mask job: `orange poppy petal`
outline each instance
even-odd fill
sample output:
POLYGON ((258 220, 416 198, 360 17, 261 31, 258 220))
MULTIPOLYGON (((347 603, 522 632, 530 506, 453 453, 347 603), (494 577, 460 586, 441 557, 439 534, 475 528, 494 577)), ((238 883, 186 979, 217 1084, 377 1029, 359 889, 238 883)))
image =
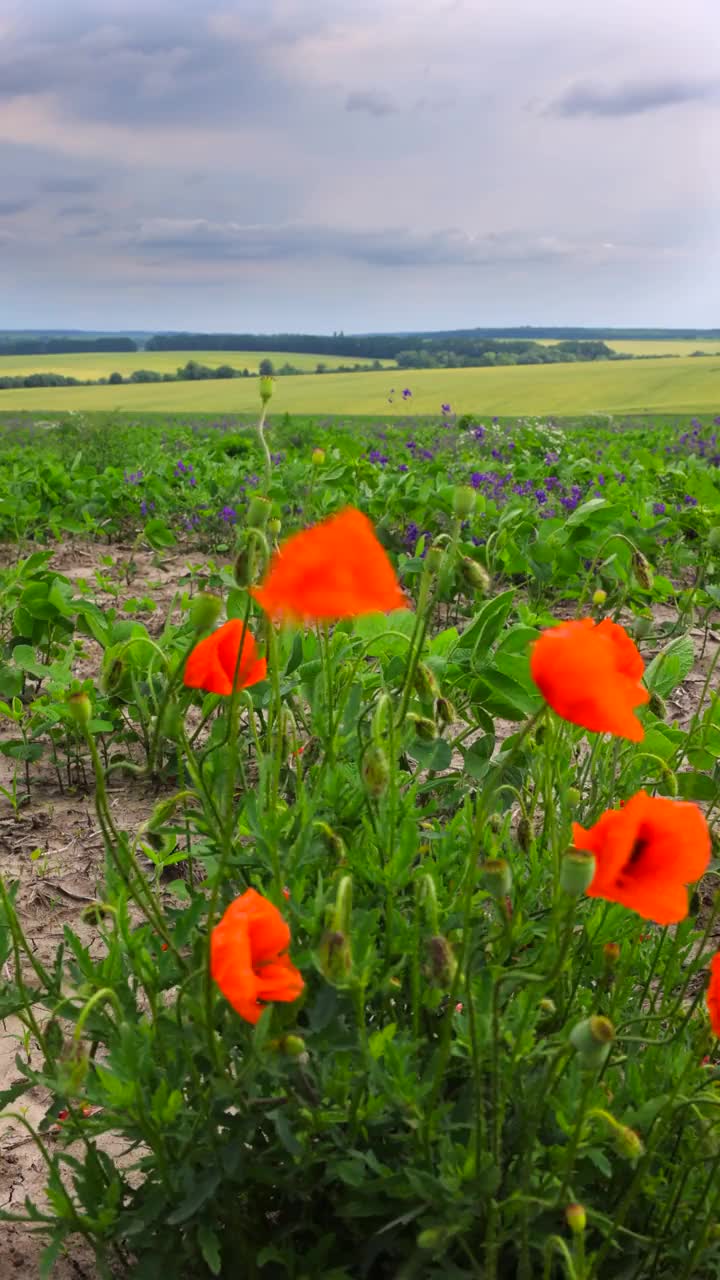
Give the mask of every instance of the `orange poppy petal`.
POLYGON ((635 741, 642 740, 644 730, 633 709, 648 702, 649 694, 639 683, 643 670, 642 659, 634 643, 622 627, 608 620, 595 624, 592 619, 582 619, 560 624, 543 632, 532 648, 530 662, 532 677, 546 701, 558 715, 570 722, 596 732, 607 732, 635 741))
POLYGON ((373 612, 386 612, 407 607, 407 601, 399 585, 393 568, 368 519, 356 509, 349 508, 317 525, 292 536, 272 558, 268 574, 262 584, 250 592, 271 617, 301 620, 308 618, 331 620, 373 612))
POLYGON ((257 995, 260 1000, 270 1001, 291 1002, 297 999, 302 992, 305 985, 300 971, 295 967, 287 956, 281 956, 276 960, 262 966, 259 970, 257 976, 257 995))
POLYGON ((257 649, 254 639, 239 619, 231 619, 196 645, 186 663, 184 674, 185 686, 228 696, 232 693, 233 677, 238 666, 236 687, 245 688, 265 678, 266 672, 266 659, 257 659, 257 649), (238 654, 240 650, 240 660, 238 664, 238 654))

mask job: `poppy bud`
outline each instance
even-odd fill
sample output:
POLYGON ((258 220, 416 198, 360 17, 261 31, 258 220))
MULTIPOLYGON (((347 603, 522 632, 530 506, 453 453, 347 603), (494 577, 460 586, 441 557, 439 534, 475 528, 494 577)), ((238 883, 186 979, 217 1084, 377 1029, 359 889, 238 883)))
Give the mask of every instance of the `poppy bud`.
POLYGON ((260 397, 263 405, 267 404, 273 395, 274 385, 274 379, 270 376, 261 376, 259 380, 259 385, 260 397))
POLYGON ((570 1230, 573 1235, 582 1235, 586 1228, 587 1219, 585 1208, 580 1204, 574 1203, 567 1206, 565 1212, 566 1221, 570 1230))
POLYGON ((114 908, 112 908, 108 905, 100 902, 91 902, 82 909, 81 916, 83 922, 95 927, 99 926, 103 920, 113 913, 114 908))
POLYGON ((365 752, 362 762, 361 771, 363 782, 369 794, 375 798, 379 798, 386 792, 390 778, 390 769, 386 753, 379 744, 371 744, 365 752))
POLYGON ((313 465, 317 467, 323 465, 326 459, 325 450, 318 447, 313 450, 311 456, 311 461, 313 465))
POLYGON ((281 1037, 271 1042, 270 1047, 277 1052, 289 1057, 300 1057, 305 1051, 306 1046, 304 1041, 300 1036, 289 1034, 281 1037))
POLYGON ((249 527, 263 530, 267 524, 272 504, 269 499, 259 495, 254 495, 249 503, 246 521, 249 527))
POLYGON ((418 738, 422 741, 432 741, 437 737, 437 732, 435 722, 427 717, 420 716, 410 713, 407 717, 408 721, 413 727, 418 738))
POLYGON ((276 537, 280 534, 282 527, 282 523, 280 519, 276 517, 274 517, 268 521, 268 531, 272 537, 276 537))
POLYGON ((78 728, 82 730, 86 729, 90 722, 92 714, 92 708, 90 700, 86 692, 80 691, 70 695, 68 699, 68 708, 72 718, 78 728))
POLYGON ((557 1011, 557 1007, 554 1001, 548 997, 543 997, 538 1003, 539 1010, 547 1017, 553 1017, 557 1011))
POLYGON ((613 941, 609 941, 603 945, 603 955, 606 969, 611 970, 616 967, 620 957, 621 950, 619 944, 613 941))
POLYGON ((562 858, 560 877, 560 887, 564 892, 573 897, 579 897, 586 891, 594 878, 596 862, 593 854, 571 849, 562 858))
POLYGON ((582 797, 580 790, 573 787, 569 787, 566 792, 566 796, 568 804, 571 808, 575 808, 580 804, 582 797))
POLYGON ((644 1154, 645 1148, 643 1143, 637 1132, 628 1126, 620 1125, 614 1130, 616 1149, 621 1156, 635 1162, 644 1154))
POLYGON ((649 710, 657 717, 664 720, 667 715, 667 707, 665 702, 657 692, 653 691, 650 694, 648 705, 649 710))
POLYGON ((707 544, 711 550, 716 551, 720 550, 720 526, 716 526, 710 530, 707 536, 707 544))
POLYGON ((607 599, 607 592, 603 589, 599 588, 593 592, 592 601, 594 605, 599 606, 603 605, 607 599))
POLYGON ((190 606, 189 617, 191 625, 194 631, 201 632, 210 630, 219 617, 222 607, 222 601, 214 594, 202 592, 195 596, 190 606))
POLYGON ((530 822, 524 813, 518 821, 516 831, 516 836, 519 847, 524 852, 528 852, 531 844, 532 836, 532 827, 530 822))
POLYGON ((615 1029, 609 1019, 603 1016, 593 1015, 574 1026, 570 1034, 570 1042, 577 1051, 583 1065, 590 1069, 600 1068, 608 1057, 611 1045, 615 1037, 615 1029))
POLYGON ((434 982, 445 989, 451 987, 457 971, 457 962, 449 941, 443 935, 436 935, 431 938, 428 945, 430 968, 434 982))
POLYGON ((429 926, 436 934, 438 930, 438 908, 436 888, 433 877, 429 874, 424 874, 417 885, 418 902, 426 908, 429 926))
POLYGON ((372 732, 373 740, 379 745, 390 731, 393 715, 393 707, 391 697, 383 690, 377 700, 372 720, 372 732))
POLYGON ((152 831, 161 827, 172 818, 178 803, 179 798, 176 794, 156 804, 147 826, 148 830, 152 831))
POLYGON ((432 545, 427 552, 426 563, 429 570, 434 573, 438 573, 444 566, 446 559, 446 552, 442 546, 432 545))
POLYGON ((486 593, 490 587, 490 578, 484 567, 468 556, 461 556, 459 564, 460 574, 464 584, 472 590, 486 593))
POLYGON ((453 723, 456 718, 456 712, 452 703, 444 696, 440 696, 435 703, 435 714, 438 724, 443 727, 453 723))
POLYGON ((125 664, 122 658, 116 657, 109 665, 103 676, 103 685, 106 692, 111 693, 115 692, 120 686, 125 670, 125 664))
POLYGON ((331 982, 343 980, 350 972, 352 961, 349 939, 341 931, 327 931, 324 936, 321 943, 319 953, 319 967, 324 976, 331 982))
POLYGON ((417 1238, 417 1245, 421 1250, 430 1251, 438 1251, 446 1246, 451 1233, 449 1228, 445 1227, 435 1227, 426 1229, 420 1232, 417 1238))
POLYGON ((241 548, 236 556, 233 569, 234 577, 237 586, 243 588, 251 585, 254 580, 255 574, 255 559, 253 546, 249 545, 241 548))
POLYGON ((460 486, 455 489, 453 496, 453 513, 459 519, 467 519, 473 514, 476 504, 476 494, 474 489, 469 486, 460 486))
POLYGON ((57 1062, 58 1078, 58 1091, 63 1095, 70 1097, 77 1096, 81 1091, 88 1072, 89 1062, 89 1045, 75 1040, 66 1041, 57 1062))
POLYGON ((638 616, 635 620, 633 626, 633 634, 636 639, 643 639, 647 637, 651 631, 652 625, 651 619, 643 616, 638 616))
POLYGON ((337 888, 335 905, 332 922, 333 929, 338 932, 349 934, 351 922, 352 900, 352 878, 348 875, 343 875, 340 880, 337 888))
POLYGON ((503 826, 503 820, 498 812, 493 812, 488 819, 488 825, 491 831, 495 834, 499 834, 503 826))
POLYGON ((434 699, 438 697, 440 693, 439 687, 434 674, 429 666, 425 662, 420 662, 417 667, 415 675, 414 684, 416 692, 422 697, 430 699, 434 699))
POLYGON ((637 549, 633 551, 631 563, 636 580, 641 587, 648 591, 652 590, 654 578, 651 567, 646 557, 637 549))
POLYGON ((482 886, 495 900, 503 900, 510 894, 512 887, 512 871, 509 863, 504 859, 488 859, 480 865, 480 875, 482 886))
POLYGON ((319 821, 314 824, 322 835, 326 842, 330 851, 335 855, 340 862, 345 862, 347 855, 347 849, 344 841, 341 836, 337 833, 325 822, 319 821))

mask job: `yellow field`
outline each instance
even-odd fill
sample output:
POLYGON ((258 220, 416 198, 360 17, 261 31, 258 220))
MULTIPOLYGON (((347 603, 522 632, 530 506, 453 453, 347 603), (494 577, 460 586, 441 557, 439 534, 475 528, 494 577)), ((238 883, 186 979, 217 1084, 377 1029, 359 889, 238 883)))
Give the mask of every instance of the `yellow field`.
MULTIPOLYGON (((124 353, 87 353, 65 355, 0 356, 0 376, 26 376, 33 373, 51 372, 83 379, 95 380, 109 375, 115 371, 126 377, 136 370, 144 369, 162 373, 174 373, 190 360, 215 368, 223 364, 242 370, 246 368, 255 373, 262 358, 269 358, 277 369, 287 362, 299 369, 314 371, 318 363, 324 363, 330 369, 355 363, 371 363, 370 359, 276 352, 208 351, 189 351, 143 351, 124 353)), ((394 367, 394 361, 381 361, 385 367, 394 367)))
MULTIPOLYGON (((607 338, 603 339, 611 349, 620 353, 637 356, 678 357, 690 356, 697 351, 720 356, 720 339, 681 340, 677 339, 637 340, 617 340, 607 338)), ((558 339, 539 339, 542 345, 555 345, 558 339)))
MULTIPOLYGON (((483 415, 568 415, 589 413, 720 412, 720 358, 690 359, 581 363, 564 365, 399 372, 395 369, 365 374, 309 375, 277 379, 271 407, 272 413, 395 416, 439 414, 442 402, 449 401, 456 413, 471 412, 483 415), (406 403, 398 393, 406 386, 414 393, 406 403), (396 392, 392 405, 387 400, 393 386, 396 392)), ((240 380, 93 387, 47 388, 0 391, 0 411, 65 412, 72 410, 177 413, 184 414, 254 412, 258 406, 258 381, 240 380)))

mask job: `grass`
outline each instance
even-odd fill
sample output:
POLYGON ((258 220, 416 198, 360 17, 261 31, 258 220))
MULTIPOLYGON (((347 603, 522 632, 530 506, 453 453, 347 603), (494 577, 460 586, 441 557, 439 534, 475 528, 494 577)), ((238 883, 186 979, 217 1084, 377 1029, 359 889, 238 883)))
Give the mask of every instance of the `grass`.
MULTIPOLYGON (((442 403, 449 400, 455 413, 472 412, 490 415, 567 415, 591 413, 629 413, 720 412, 720 358, 699 359, 685 358, 669 361, 626 362, 416 371, 395 371, 278 378, 271 407, 273 413, 401 416, 438 414, 442 403), (405 402, 398 393, 405 385, 412 390, 412 398, 405 402), (392 387, 397 390, 392 403, 387 402, 392 387)), ((259 402, 256 381, 220 381, 10 390, 0 392, 0 411, 55 412, 88 411, 241 413, 254 410, 259 402)))
MULTIPOLYGON (((39 372, 52 372, 81 379, 95 379, 109 376, 114 370, 126 377, 139 368, 162 373, 173 373, 191 359, 214 368, 222 364, 228 364, 241 370, 246 368, 255 373, 262 358, 270 358, 277 369, 287 362, 299 369, 314 372, 318 363, 325 363, 330 369, 355 363, 371 363, 369 359, 286 352, 200 351, 143 351, 123 353, 88 353, 65 355, 0 356, 0 376, 19 376, 39 372)), ((385 366, 392 366, 394 362, 384 361, 385 366)))

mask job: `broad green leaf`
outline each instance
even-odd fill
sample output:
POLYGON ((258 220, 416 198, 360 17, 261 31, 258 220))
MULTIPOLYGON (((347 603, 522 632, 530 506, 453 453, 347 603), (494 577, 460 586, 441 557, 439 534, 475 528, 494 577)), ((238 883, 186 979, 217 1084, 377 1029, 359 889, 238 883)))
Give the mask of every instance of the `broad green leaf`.
POLYGON ((671 640, 649 664, 645 673, 645 683, 649 689, 664 698, 673 692, 691 672, 694 664, 694 646, 691 636, 686 634, 671 640))

